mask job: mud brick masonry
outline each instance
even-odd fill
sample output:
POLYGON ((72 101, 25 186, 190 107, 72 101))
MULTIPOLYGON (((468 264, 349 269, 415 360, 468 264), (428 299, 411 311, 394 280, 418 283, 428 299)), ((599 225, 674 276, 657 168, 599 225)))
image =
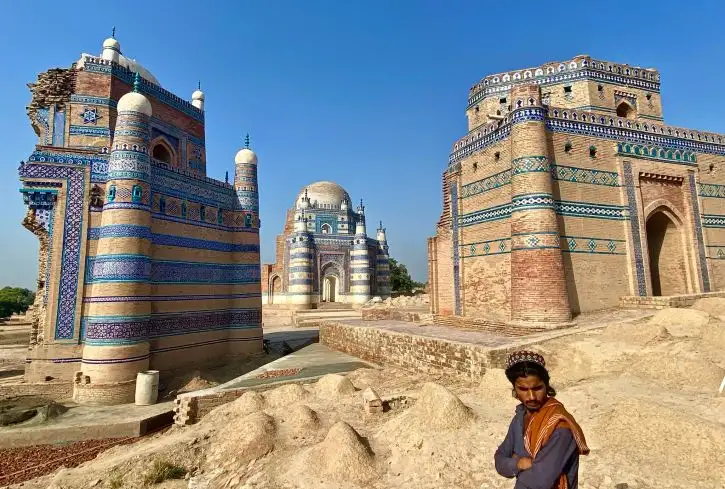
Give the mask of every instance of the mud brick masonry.
POLYGON ((725 135, 665 125, 663 119, 659 74, 656 70, 600 61, 583 54, 567 61, 488 76, 470 89, 467 110, 469 133, 454 143, 447 167, 443 174, 443 209, 435 236, 427 240, 432 312, 437 322, 448 315, 463 318, 495 318, 520 325, 566 325, 576 313, 606 308, 639 302, 625 298, 709 293, 725 285, 725 135))
POLYGON ((38 76, 37 82, 29 85, 33 96, 27 112, 38 139, 35 149, 18 170, 28 211, 23 223, 40 241, 37 292, 25 378, 29 385, 48 380, 73 384, 73 399, 79 403, 110 404, 133 402, 136 373, 149 369, 159 370, 161 377, 262 352, 257 158, 247 142, 234 158, 234 183, 206 177, 204 93, 199 89, 192 93, 190 103, 164 89, 147 69, 124 55, 116 38, 104 40, 101 57, 84 54, 68 69, 52 69, 38 76))

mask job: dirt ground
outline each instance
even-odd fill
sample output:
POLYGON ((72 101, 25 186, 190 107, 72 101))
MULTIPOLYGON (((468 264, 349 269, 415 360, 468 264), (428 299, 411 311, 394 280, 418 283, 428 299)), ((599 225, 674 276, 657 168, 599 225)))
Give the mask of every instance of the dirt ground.
MULTIPOLYGON (((311 385, 287 385, 261 394, 248 392, 235 402, 217 408, 193 427, 178 427, 133 445, 112 448, 83 465, 24 483, 23 488, 141 488, 155 460, 184 468, 188 480, 180 478, 155 485, 160 488, 274 488, 295 489, 390 488, 512 488, 514 482, 498 476, 493 466, 493 454, 505 435, 516 404, 502 370, 489 370, 480 382, 415 374, 396 369, 361 369, 345 377, 330 375, 311 385), (361 391, 370 385, 394 407, 381 415, 363 414, 361 391)), ((658 312, 650 321, 632 325, 615 325, 546 342, 534 348, 544 354, 559 398, 582 426, 592 453, 581 459, 579 477, 581 489, 615 489, 725 488, 725 397, 716 396, 725 372, 725 299, 705 299, 689 310, 669 309, 658 312)))

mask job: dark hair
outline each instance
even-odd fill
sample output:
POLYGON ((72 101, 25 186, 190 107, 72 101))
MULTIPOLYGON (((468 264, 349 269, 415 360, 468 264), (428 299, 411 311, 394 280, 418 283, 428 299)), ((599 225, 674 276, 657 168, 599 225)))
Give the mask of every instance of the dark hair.
POLYGON ((514 364, 514 365, 505 370, 505 375, 514 387, 513 391, 513 396, 516 397, 515 386, 516 379, 529 376, 536 376, 545 384, 547 391, 547 396, 552 397, 556 396, 556 392, 554 388, 550 386, 550 379, 549 374, 546 368, 537 363, 525 361, 514 364))

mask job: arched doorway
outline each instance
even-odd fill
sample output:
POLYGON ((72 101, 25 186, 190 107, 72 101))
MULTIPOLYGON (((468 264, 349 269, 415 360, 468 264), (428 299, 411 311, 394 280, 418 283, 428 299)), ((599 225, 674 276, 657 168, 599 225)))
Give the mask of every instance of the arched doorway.
POLYGON ((269 288, 269 295, 268 304, 274 304, 277 297, 281 291, 281 280, 279 276, 274 276, 271 280, 269 288))
POLYGON ((323 287, 322 302, 336 302, 339 290, 339 282, 336 276, 330 275, 326 275, 323 280, 323 287))
POLYGON ((172 164, 172 156, 170 151, 165 145, 161 144, 157 144, 153 147, 152 156, 153 158, 160 161, 168 164, 172 164))
POLYGON ((684 253, 684 248, 680 226, 666 212, 659 210, 650 215, 646 223, 647 243, 648 248, 652 290, 653 296, 666 296, 687 293, 686 278, 686 263, 684 253))

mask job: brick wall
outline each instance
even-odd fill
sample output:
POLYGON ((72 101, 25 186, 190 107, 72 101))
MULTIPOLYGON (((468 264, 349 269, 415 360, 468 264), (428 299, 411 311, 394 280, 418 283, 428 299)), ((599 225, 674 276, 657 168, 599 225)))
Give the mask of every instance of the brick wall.
POLYGON ((73 401, 79 404, 98 405, 112 405, 134 403, 136 382, 134 378, 134 380, 122 382, 105 384, 74 382, 72 394, 73 401))
POLYGON ((38 396, 57 401, 61 401, 70 400, 73 396, 73 382, 48 382, 38 383, 32 382, 26 383, 22 382, 20 383, 0 385, 0 399, 5 399, 16 396, 38 396))

